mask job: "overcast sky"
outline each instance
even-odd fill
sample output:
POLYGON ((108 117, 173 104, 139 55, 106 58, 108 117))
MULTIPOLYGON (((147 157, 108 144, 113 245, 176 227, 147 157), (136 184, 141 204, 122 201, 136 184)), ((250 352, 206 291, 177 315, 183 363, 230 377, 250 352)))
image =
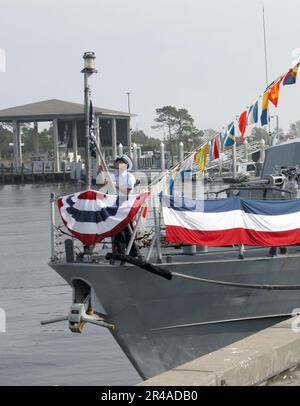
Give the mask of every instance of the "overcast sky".
MULTIPOLYGON (((131 111, 139 116, 132 121, 132 127, 144 130, 149 135, 158 133, 151 131, 156 108, 166 105, 187 108, 193 117, 198 128, 220 128, 228 123, 263 92, 265 85, 265 76, 262 19, 262 0, 68 0, 0 0, 1 21, 0 26, 0 47, 6 51, 6 73, 0 73, 1 88, 0 103, 1 108, 54 98, 82 103, 83 97, 82 56, 85 50, 96 52, 98 74, 91 79, 92 93, 94 104, 101 107, 127 111, 127 91, 131 91, 131 111)), ((270 81, 288 70, 295 58, 291 55, 294 49, 300 48, 300 0, 265 0, 269 71, 270 81)), ((289 123, 300 119, 300 84, 283 87, 277 111, 280 126, 287 130, 289 123)))

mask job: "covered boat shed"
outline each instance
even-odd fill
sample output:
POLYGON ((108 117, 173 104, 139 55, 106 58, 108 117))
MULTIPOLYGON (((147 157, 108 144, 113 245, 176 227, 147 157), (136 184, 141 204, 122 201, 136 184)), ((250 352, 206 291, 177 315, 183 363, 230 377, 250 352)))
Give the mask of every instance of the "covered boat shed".
MULTIPOLYGON (((85 144, 84 119, 84 106, 85 105, 56 99, 52 99, 9 108, 0 110, 0 122, 12 124, 14 137, 13 141, 14 155, 14 167, 20 168, 23 161, 22 156, 21 123, 35 122, 36 133, 35 152, 38 153, 38 138, 37 123, 42 122, 53 122, 53 139, 54 163, 55 171, 59 172, 61 168, 61 160, 66 151, 73 151, 73 160, 77 163, 78 148, 84 148, 85 144)), ((96 134, 100 143, 103 152, 111 156, 113 160, 117 153, 117 146, 120 142, 124 146, 124 150, 130 151, 131 146, 130 127, 130 119, 131 115, 127 113, 98 107, 94 107, 95 122, 96 134)))
POLYGON ((298 166, 300 169, 300 137, 289 140, 282 143, 268 148, 265 152, 265 158, 261 177, 264 178, 264 177, 275 173, 277 169, 293 167, 298 166))

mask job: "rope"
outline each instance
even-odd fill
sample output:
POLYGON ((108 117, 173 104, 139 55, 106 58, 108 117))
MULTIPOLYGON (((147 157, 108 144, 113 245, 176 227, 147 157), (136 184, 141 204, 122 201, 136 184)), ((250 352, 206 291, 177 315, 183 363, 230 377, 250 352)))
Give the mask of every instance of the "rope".
POLYGON ((174 276, 197 281, 205 283, 213 284, 217 285, 233 287, 244 288, 256 289, 271 290, 300 290, 300 285, 269 285, 265 284, 261 285, 255 284, 247 284, 231 282, 221 281, 217 280, 213 280, 202 278, 187 275, 175 272, 171 272, 173 277, 174 276))
POLYGON ((173 272, 166 268, 154 265, 149 262, 142 261, 139 259, 130 257, 129 255, 107 253, 106 259, 110 260, 114 258, 126 262, 130 263, 145 270, 145 271, 150 272, 167 279, 170 280, 174 277, 177 277, 192 280, 199 282, 212 284, 231 287, 246 288, 251 289, 274 290, 300 290, 300 285, 269 285, 265 284, 261 285, 255 284, 247 284, 214 280, 186 275, 181 273, 173 272))
POLYGON ((70 234, 66 232, 61 229, 61 226, 54 226, 56 230, 63 234, 64 234, 72 238, 76 238, 70 234))

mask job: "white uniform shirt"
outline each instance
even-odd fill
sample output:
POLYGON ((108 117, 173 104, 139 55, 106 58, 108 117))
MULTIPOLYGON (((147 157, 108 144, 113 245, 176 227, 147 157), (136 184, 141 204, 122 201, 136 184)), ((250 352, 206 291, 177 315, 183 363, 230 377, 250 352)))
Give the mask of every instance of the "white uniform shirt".
POLYGON ((118 172, 113 175, 113 180, 115 183, 117 188, 117 193, 124 196, 128 194, 122 192, 120 189, 129 189, 132 191, 136 182, 136 180, 133 174, 127 171, 122 172, 124 173, 119 174, 118 172))

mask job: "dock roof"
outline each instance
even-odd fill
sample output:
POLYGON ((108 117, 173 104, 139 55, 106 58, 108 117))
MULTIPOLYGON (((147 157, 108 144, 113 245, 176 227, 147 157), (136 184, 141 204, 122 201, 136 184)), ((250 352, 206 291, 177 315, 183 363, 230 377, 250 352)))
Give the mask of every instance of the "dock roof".
MULTIPOLYGON (((56 118, 64 119, 83 119, 84 115, 84 105, 82 104, 56 99, 51 99, 49 100, 41 101, 4 109, 0 110, 0 121, 5 122, 9 122, 14 120, 21 121, 50 121, 56 118)), ((99 116, 110 117, 129 118, 131 116, 129 113, 97 107, 94 106, 94 113, 99 116)))

